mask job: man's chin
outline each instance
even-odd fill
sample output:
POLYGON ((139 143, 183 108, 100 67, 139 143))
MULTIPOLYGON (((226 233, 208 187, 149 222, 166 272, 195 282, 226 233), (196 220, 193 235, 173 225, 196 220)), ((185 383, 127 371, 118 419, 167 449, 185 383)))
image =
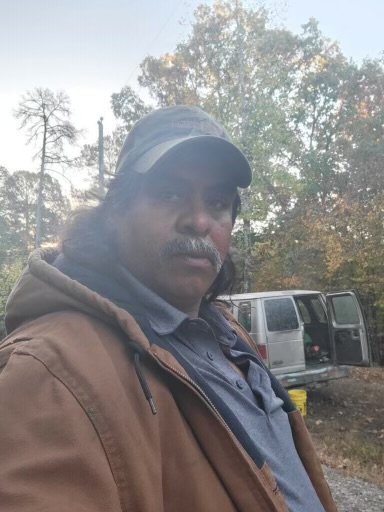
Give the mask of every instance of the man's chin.
POLYGON ((173 275, 170 279, 172 279, 173 285, 170 287, 168 282, 166 289, 164 288, 161 294, 165 299, 177 307, 176 303, 184 304, 185 302, 198 303, 206 296, 208 290, 214 281, 216 275, 211 275, 209 279, 204 279, 200 276, 182 275, 177 276, 173 275))

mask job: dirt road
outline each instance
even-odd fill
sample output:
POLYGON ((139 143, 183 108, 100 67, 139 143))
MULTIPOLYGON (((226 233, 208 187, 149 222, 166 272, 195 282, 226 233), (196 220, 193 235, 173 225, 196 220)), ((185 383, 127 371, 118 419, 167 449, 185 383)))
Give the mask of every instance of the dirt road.
POLYGON ((359 478, 348 476, 343 472, 325 467, 323 468, 338 508, 338 512, 384 512, 384 490, 373 484, 367 482, 359 478))

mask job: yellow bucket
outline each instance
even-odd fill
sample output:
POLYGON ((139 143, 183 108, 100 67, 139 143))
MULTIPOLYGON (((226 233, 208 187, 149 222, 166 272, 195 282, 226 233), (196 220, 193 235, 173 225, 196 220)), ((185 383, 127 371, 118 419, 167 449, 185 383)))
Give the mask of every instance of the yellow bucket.
POLYGON ((302 389, 291 389, 287 391, 289 395, 298 410, 300 410, 301 414, 304 416, 306 415, 307 395, 306 391, 302 389))

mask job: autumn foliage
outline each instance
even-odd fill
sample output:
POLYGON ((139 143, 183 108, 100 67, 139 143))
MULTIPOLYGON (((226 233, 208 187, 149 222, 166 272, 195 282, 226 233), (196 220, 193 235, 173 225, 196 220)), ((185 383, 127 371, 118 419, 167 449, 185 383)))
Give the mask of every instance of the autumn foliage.
MULTIPOLYGON (((376 361, 384 364, 384 288, 383 284, 384 238, 384 67, 382 59, 368 59, 360 63, 347 59, 336 43, 323 35, 316 20, 310 19, 297 35, 275 24, 266 10, 233 0, 216 0, 211 6, 201 4, 196 10, 189 32, 173 51, 163 55, 145 57, 137 80, 151 102, 145 101, 127 85, 112 95, 112 109, 120 125, 110 142, 111 162, 115 161, 116 144, 136 119, 154 107, 186 103, 201 106, 221 121, 250 160, 253 170, 253 182, 250 189, 242 193, 242 211, 235 229, 234 248, 240 279, 237 291, 300 288, 325 291, 346 288, 358 288, 369 320, 373 355, 376 361)), ((96 159, 95 146, 86 146, 82 155, 90 167, 96 159)))

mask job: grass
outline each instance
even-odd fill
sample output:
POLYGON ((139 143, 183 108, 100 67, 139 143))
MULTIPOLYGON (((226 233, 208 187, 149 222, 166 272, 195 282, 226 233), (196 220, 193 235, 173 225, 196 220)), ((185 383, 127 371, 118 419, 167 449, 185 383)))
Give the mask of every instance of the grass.
POLYGON ((308 398, 306 422, 312 435, 322 462, 328 466, 342 470, 353 476, 357 476, 374 483, 384 488, 384 368, 360 368, 354 369, 350 378, 331 382, 325 387, 308 392, 308 398))

